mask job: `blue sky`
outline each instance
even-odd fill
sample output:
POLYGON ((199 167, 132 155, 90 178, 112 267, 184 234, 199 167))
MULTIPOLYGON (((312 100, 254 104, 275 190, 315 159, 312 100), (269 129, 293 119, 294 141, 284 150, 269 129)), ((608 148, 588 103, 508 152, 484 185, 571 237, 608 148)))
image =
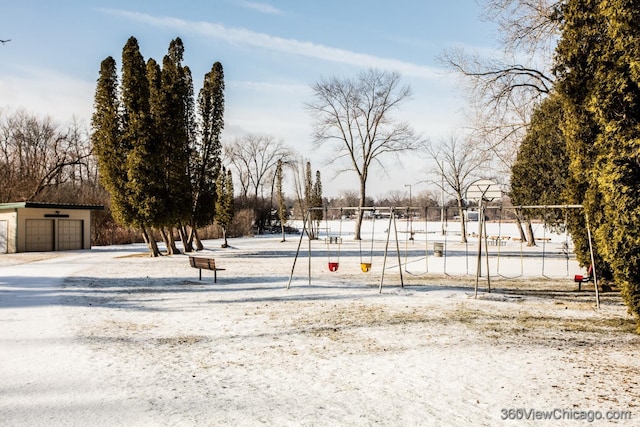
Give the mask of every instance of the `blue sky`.
MULTIPOLYGON (((310 121, 303 104, 311 100, 309 85, 325 77, 351 77, 370 67, 401 72, 403 82, 412 86, 413 96, 397 114, 432 142, 442 139, 464 126, 460 112, 465 100, 457 82, 435 59, 447 48, 462 47, 469 52, 489 52, 495 45, 494 27, 480 19, 481 10, 475 0, 434 1, 430 0, 339 0, 307 1, 279 0, 109 1, 75 0, 40 1, 22 0, 3 3, 0 18, 0 39, 12 39, 0 47, 0 108, 11 111, 21 108, 38 114, 47 115, 63 123, 76 118, 89 124, 100 61, 112 55, 119 65, 122 48, 130 35, 137 38, 144 58, 161 60, 172 38, 181 37, 185 45, 185 64, 191 68, 197 91, 205 74, 216 60, 223 64, 227 89, 224 140, 230 140, 247 133, 271 135, 312 160, 313 167, 322 171, 325 195, 337 195, 340 191, 358 189, 355 174, 336 175, 325 163, 331 156, 331 149, 314 150, 311 143, 310 121)), ((405 191, 404 184, 415 184, 427 178, 428 163, 406 158, 399 162, 389 158, 386 175, 376 170, 370 184, 370 195, 375 197, 393 189, 405 191)))

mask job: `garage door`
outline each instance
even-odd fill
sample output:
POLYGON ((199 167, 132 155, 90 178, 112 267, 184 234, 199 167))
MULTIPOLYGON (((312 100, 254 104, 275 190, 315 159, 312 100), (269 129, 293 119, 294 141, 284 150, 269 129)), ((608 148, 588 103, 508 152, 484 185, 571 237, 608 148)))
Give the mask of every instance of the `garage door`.
POLYGON ((58 220, 58 250, 72 250, 83 249, 83 220, 58 220))
POLYGON ((25 240, 25 248, 27 252, 42 251, 54 251, 54 220, 33 219, 35 220, 26 220, 25 240))
POLYGON ((4 220, 0 220, 0 254, 5 254, 8 250, 8 246, 7 242, 8 238, 8 221, 4 220))

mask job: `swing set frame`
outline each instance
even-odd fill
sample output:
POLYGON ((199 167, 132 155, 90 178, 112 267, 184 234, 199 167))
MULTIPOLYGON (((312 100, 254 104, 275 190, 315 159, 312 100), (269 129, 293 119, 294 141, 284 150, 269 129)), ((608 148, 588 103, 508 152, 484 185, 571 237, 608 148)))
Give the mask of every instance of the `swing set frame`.
MULTIPOLYGON (((306 211, 303 220, 303 228, 301 232, 287 287, 290 288, 294 273, 297 260, 299 256, 304 235, 309 236, 308 224, 311 220, 310 213, 315 210, 322 210, 326 212, 330 210, 338 210, 342 213, 347 210, 360 211, 376 211, 389 212, 389 224, 387 231, 382 271, 379 284, 379 292, 382 291, 391 235, 391 225, 394 225, 394 235, 401 287, 404 287, 403 269, 409 274, 412 274, 406 270, 406 246, 404 269, 401 257, 396 220, 396 212, 410 212, 417 209, 424 209, 426 222, 429 208, 407 207, 352 207, 330 208, 324 207, 320 208, 311 208, 306 211)), ((486 256, 486 270, 487 290, 491 293, 491 286, 489 270, 489 264, 488 237, 486 231, 485 211, 493 209, 508 210, 521 210, 525 209, 534 210, 561 209, 567 211, 571 209, 582 209, 584 205, 531 205, 509 206, 487 206, 480 202, 478 208, 478 250, 476 256, 477 265, 474 292, 474 298, 477 296, 482 267, 482 257, 486 256)), ((591 264, 589 279, 594 285, 596 300, 596 305, 599 309, 600 303, 597 275, 588 213, 584 211, 585 221, 590 252, 591 264)), ((312 259, 311 238, 308 242, 308 282, 311 286, 311 271, 312 259)), ((360 254, 361 268, 364 273, 370 271, 371 265, 367 266, 366 271, 362 264, 371 264, 362 262, 362 245, 360 245, 360 254)), ((428 271, 428 239, 425 239, 425 257, 428 271)), ((336 242, 341 242, 342 236, 338 236, 336 242)), ((337 271, 337 264, 333 270, 330 266, 330 271, 337 271)), ((547 242, 543 240, 543 248, 547 242)), ((372 234, 372 248, 374 238, 372 234)), ((544 272, 544 258, 543 260, 543 274, 544 272)), ((502 213, 499 220, 502 221, 502 213)), ((442 254, 446 257, 446 251, 442 254)))
MULTIPOLYGON (((339 267, 339 254, 342 237, 342 212, 350 210, 362 212, 365 211, 371 211, 374 215, 373 221, 375 225, 375 212, 388 212, 389 216, 389 223, 386 232, 386 239, 382 269, 379 285, 379 291, 381 294, 383 284, 389 250, 389 246, 391 234, 391 227, 393 224, 396 247, 399 275, 401 287, 404 287, 404 280, 401 265, 401 259, 396 220, 396 212, 413 209, 410 207, 337 207, 333 208, 325 207, 307 208, 303 220, 303 226, 297 248, 291 271, 290 277, 286 289, 290 289, 296 265, 300 252, 305 233, 308 238, 308 284, 311 285, 311 271, 312 259, 311 238, 309 232, 308 225, 311 220, 311 212, 321 210, 325 212, 325 220, 327 220, 329 210, 340 210, 340 225, 339 236, 335 239, 338 244, 338 253, 336 261, 332 261, 330 247, 332 240, 327 226, 327 236, 326 236, 328 248, 327 252, 329 257, 328 266, 330 272, 336 272, 339 267)), ((372 231, 369 262, 363 262, 362 251, 362 242, 360 239, 360 268, 363 273, 367 273, 371 271, 374 237, 375 227, 372 231)))
MULTIPOLYGON (((485 210, 489 209, 512 210, 516 211, 521 210, 543 210, 546 220, 546 211, 550 209, 561 209, 565 211, 565 225, 566 227, 567 211, 571 209, 583 209, 583 205, 578 204, 574 205, 539 205, 501 206, 485 206, 480 202, 478 207, 479 213, 479 225, 480 241, 484 240, 486 258, 487 260, 487 273, 486 277, 488 286, 488 292, 491 292, 490 275, 488 272, 488 263, 489 255, 487 247, 488 236, 486 234, 486 229, 485 210)), ((585 210, 584 213, 589 248, 591 265, 589 271, 593 282, 596 299, 596 307, 600 308, 600 301, 592 239, 588 214, 585 210)), ((474 293, 476 297, 478 288, 478 280, 480 276, 480 269, 482 254, 482 242, 477 253, 478 268, 477 272, 474 293)), ((543 247, 542 266, 542 271, 544 278, 544 266, 546 243, 544 236, 542 242, 543 247)), ((498 249, 498 262, 500 254, 498 249)), ((546 223, 545 225, 545 234, 546 232, 546 223)))

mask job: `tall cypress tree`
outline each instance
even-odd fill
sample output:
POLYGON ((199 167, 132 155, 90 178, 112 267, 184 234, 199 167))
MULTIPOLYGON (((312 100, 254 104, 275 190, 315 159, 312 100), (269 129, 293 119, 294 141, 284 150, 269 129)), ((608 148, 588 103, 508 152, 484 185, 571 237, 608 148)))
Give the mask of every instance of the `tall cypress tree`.
POLYGON ((321 176, 320 171, 316 171, 316 177, 315 181, 313 185, 312 196, 312 207, 322 207, 323 205, 322 187, 321 176))
POLYGON ((126 159, 127 173, 126 193, 130 204, 134 209, 134 216, 130 224, 140 228, 148 244, 152 256, 158 256, 159 252, 155 240, 150 233, 150 228, 157 224, 157 219, 162 216, 161 190, 162 184, 158 176, 159 169, 158 164, 159 149, 153 130, 149 99, 149 86, 145 61, 140 52, 137 40, 132 36, 125 45, 122 55, 122 101, 123 145, 129 149, 126 159))
POLYGON ((227 236, 227 230, 233 219, 234 215, 234 190, 231 170, 227 171, 223 168, 221 173, 218 175, 216 185, 217 196, 215 210, 216 208, 216 220, 222 230, 224 242, 223 242, 222 247, 224 248, 228 247, 227 236))
POLYGON ((191 76, 189 70, 182 66, 184 47, 180 38, 176 38, 170 42, 167 55, 163 58, 162 66, 161 99, 161 144, 163 156, 164 185, 163 202, 166 210, 162 221, 165 226, 173 226, 188 221, 191 210, 190 186, 188 170, 189 150, 189 138, 192 133, 193 124, 189 122, 191 101, 189 98, 193 91, 191 87, 191 76))
MULTIPOLYGON (((203 85, 198 96, 198 103, 200 138, 192 140, 190 163, 190 168, 192 191, 192 211, 191 216, 192 220, 191 227, 195 233, 196 228, 212 224, 214 220, 216 195, 216 181, 221 169, 221 144, 220 137, 224 124, 224 75, 221 63, 215 62, 209 72, 205 75, 203 85)), ((196 234, 193 235, 196 244, 201 246, 196 234)))
POLYGON ((276 182, 277 210, 280 223, 281 227, 282 238, 281 243, 286 241, 285 227, 285 223, 287 218, 287 213, 284 194, 283 189, 283 163, 280 158, 277 163, 275 176, 276 182))
POLYGON ((133 208, 130 204, 125 192, 127 172, 126 167, 126 159, 129 148, 123 146, 123 142, 120 117, 120 107, 118 89, 118 82, 116 62, 111 56, 102 61, 94 99, 94 110, 91 123, 92 128, 91 139, 94 151, 97 157, 101 183, 111 195, 111 210, 114 217, 120 223, 127 224, 131 222, 133 217, 133 208))
POLYGON ((102 179, 111 194, 114 215, 122 224, 141 228, 153 255, 160 254, 150 232, 151 226, 162 231, 170 254, 175 248, 171 233, 165 233, 165 228, 179 227, 182 232, 185 250, 191 250, 186 224, 191 224, 192 232, 201 250, 202 246, 197 238, 196 227, 213 223, 215 207, 215 183, 220 170, 220 135, 223 125, 224 99, 224 80, 221 63, 216 62, 205 78, 205 83, 199 97, 199 112, 202 118, 202 139, 198 133, 197 128, 192 75, 188 67, 182 65, 184 46, 179 38, 172 40, 161 67, 153 58, 145 64, 136 39, 132 36, 123 47, 121 91, 118 95, 118 82, 115 61, 111 57, 102 62, 96 91, 92 138, 100 164, 102 179))

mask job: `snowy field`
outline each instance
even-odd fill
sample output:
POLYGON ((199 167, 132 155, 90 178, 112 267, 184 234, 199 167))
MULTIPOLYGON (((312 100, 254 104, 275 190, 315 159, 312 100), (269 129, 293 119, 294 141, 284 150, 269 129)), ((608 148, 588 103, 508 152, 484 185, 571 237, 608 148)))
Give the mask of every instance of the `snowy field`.
MULTIPOLYGON (((362 246, 350 238, 349 222, 331 223, 328 236, 341 236, 338 272, 328 272, 328 262, 338 255, 337 243, 325 244, 327 229, 318 241, 304 240, 289 284, 300 236, 291 234, 283 244, 278 236, 230 239, 230 248, 220 249, 220 241, 206 241, 204 254, 214 257, 221 268, 216 285, 211 271, 203 271, 203 281, 198 281, 198 271, 189 267, 187 255, 149 258, 143 245, 97 247, 90 251, 0 255, 0 419, 5 426, 353 426, 640 425, 640 340, 617 292, 601 293, 601 308, 596 310, 594 289, 585 283, 579 292, 572 276, 582 271, 572 257, 564 253, 565 236, 547 234, 548 243, 529 249, 510 239, 503 245, 488 246, 492 291, 488 292, 485 272, 481 278, 478 296, 473 298, 478 239, 461 244, 453 229, 446 239, 435 229, 406 240, 406 233, 386 233, 388 222, 379 220, 372 231, 365 223, 362 246), (390 238, 382 289, 379 293, 387 234, 390 238), (442 258, 432 254, 436 241, 446 246, 442 258), (361 261, 373 264, 370 273, 360 272, 361 261)), ((406 229, 406 223, 397 223, 399 232, 406 229)), ((425 228, 414 222, 414 232, 425 228)))

